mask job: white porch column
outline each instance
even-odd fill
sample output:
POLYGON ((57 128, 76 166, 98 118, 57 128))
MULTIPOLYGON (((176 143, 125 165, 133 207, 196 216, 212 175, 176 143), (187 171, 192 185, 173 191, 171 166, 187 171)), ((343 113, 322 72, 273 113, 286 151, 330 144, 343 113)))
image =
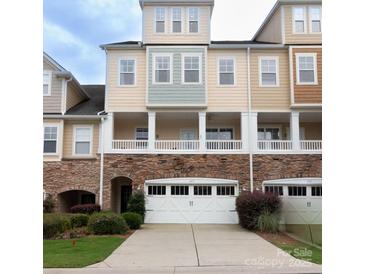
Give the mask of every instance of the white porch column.
POLYGON ((241 115, 240 125, 241 139, 243 146, 242 147, 244 151, 249 151, 249 116, 247 112, 242 112, 241 115))
POLYGON ((155 145, 156 127, 156 112, 148 112, 148 146, 149 150, 153 150, 155 149, 155 145))
POLYGON ((199 112, 199 138, 200 150, 206 150, 206 112, 199 112))
POLYGON ((112 113, 108 113, 104 121, 104 129, 103 127, 104 133, 104 151, 105 153, 113 151, 112 150, 112 141, 114 138, 114 114, 112 113))
POLYGON ((257 151, 258 133, 257 135, 258 129, 258 121, 257 116, 258 118, 258 113, 256 112, 251 112, 249 116, 249 130, 250 146, 251 151, 257 151))
POLYGON ((299 116, 299 112, 293 112, 291 113, 290 122, 290 133, 291 139, 293 146, 293 150, 300 150, 300 133, 299 116))

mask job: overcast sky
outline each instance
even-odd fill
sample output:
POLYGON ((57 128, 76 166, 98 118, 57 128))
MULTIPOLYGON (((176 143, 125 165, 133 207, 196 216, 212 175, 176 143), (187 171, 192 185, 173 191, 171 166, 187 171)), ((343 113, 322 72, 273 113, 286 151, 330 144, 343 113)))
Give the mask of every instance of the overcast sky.
MULTIPOLYGON (((44 50, 64 67, 72 72, 82 84, 103 84, 105 80, 105 53, 99 48, 99 44, 131 40, 141 40, 141 12, 138 0, 44 0, 44 50)), ((250 40, 277 0, 216 0, 212 20, 212 40, 250 40)))

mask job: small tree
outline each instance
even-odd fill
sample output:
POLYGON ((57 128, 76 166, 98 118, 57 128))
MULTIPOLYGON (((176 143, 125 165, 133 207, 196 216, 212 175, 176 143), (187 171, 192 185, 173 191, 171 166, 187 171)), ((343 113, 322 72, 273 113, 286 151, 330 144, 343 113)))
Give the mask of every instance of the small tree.
POLYGON ((137 191, 133 192, 128 202, 127 211, 130 212, 134 212, 140 214, 143 218, 144 219, 146 209, 145 208, 145 197, 144 192, 139 190, 140 191, 137 191))
POLYGON ((52 196, 51 195, 47 195, 47 196, 43 201, 43 213, 52 213, 54 211, 55 203, 55 202, 52 196))

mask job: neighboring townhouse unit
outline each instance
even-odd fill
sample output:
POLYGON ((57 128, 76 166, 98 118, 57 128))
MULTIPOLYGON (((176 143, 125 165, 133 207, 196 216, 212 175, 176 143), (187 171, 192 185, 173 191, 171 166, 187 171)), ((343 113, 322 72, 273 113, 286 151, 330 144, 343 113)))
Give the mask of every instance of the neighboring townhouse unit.
MULTIPOLYGON (((241 191, 259 190, 276 192, 291 204, 296 203, 296 209, 301 212, 301 218, 294 218, 295 214, 284 216, 285 223, 311 222, 320 223, 321 190, 322 132, 321 106, 322 96, 321 1, 305 0, 279 0, 251 41, 211 41, 211 19, 215 0, 140 0, 143 22, 142 41, 117 42, 100 46, 106 54, 105 104, 89 113, 81 111, 87 102, 97 101, 87 87, 74 85, 84 103, 79 104, 80 111, 72 112, 77 106, 65 111, 52 99, 56 113, 60 107, 58 121, 63 127, 63 147, 55 162, 44 162, 44 190, 57 199, 59 209, 67 211, 70 206, 84 202, 82 194, 88 194, 105 209, 121 212, 126 210, 128 198, 133 190, 144 190, 147 198, 146 223, 236 223, 235 198, 241 191), (84 150, 88 142, 90 155, 85 159, 75 155, 75 147, 84 150)), ((60 78, 64 90, 59 100, 70 101, 67 85, 68 78, 60 78)), ((62 71, 55 75, 68 74, 62 71)))

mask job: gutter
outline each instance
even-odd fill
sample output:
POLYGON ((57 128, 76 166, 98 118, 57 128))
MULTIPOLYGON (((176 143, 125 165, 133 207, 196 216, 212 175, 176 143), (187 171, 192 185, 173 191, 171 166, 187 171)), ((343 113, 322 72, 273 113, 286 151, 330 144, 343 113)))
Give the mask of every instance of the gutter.
POLYGON ((248 136, 249 156, 249 164, 250 184, 250 191, 253 192, 254 185, 253 182, 253 155, 252 146, 251 133, 250 135, 251 129, 251 115, 252 111, 251 96, 251 78, 250 59, 251 49, 249 46, 247 49, 247 78, 248 98, 248 132, 249 132, 248 136))
POLYGON ((79 119, 81 120, 86 119, 100 119, 100 115, 59 115, 61 114, 54 115, 46 114, 48 115, 43 115, 43 118, 48 119, 79 119))
POLYGON ((210 49, 246 49, 250 48, 265 49, 279 49, 288 48, 288 46, 283 44, 211 44, 207 47, 210 49))
POLYGON ((100 167, 99 186, 99 203, 101 210, 103 207, 103 182, 104 162, 104 122, 105 118, 104 115, 101 114, 106 112, 104 110, 97 113, 97 114, 101 119, 101 128, 100 137, 101 135, 100 141, 100 145, 99 143, 100 149, 100 167))

